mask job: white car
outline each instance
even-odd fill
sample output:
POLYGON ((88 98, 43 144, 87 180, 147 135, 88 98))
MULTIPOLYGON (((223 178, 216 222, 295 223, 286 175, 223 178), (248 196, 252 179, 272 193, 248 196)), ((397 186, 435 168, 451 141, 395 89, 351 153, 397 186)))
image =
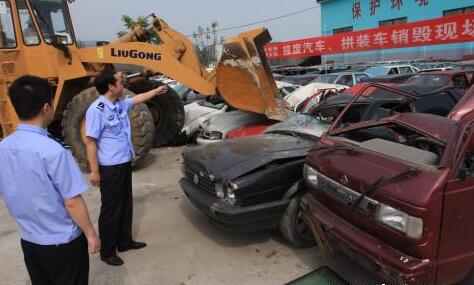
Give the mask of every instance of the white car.
POLYGON ((364 72, 368 74, 372 77, 376 76, 380 76, 396 74, 410 74, 417 73, 421 70, 413 66, 409 65, 389 65, 387 66, 376 66, 366 69, 364 72))
POLYGON ((325 89, 330 89, 343 90, 349 88, 344 85, 333 84, 327 83, 310 83, 306 85, 299 88, 293 92, 287 95, 284 99, 287 103, 291 111, 296 111, 300 105, 302 103, 309 97, 315 94, 320 90, 325 89))
MULTIPOLYGON (((185 113, 185 122, 180 135, 184 135, 189 138, 195 136, 199 132, 201 127, 205 121, 218 114, 226 112, 234 109, 223 103, 212 103, 205 100, 201 100, 191 103, 184 105, 185 113)), ((284 82, 276 81, 277 87, 279 89, 280 95, 283 97, 301 86, 291 84, 284 82)))
POLYGON ((196 134, 200 129, 200 124, 206 120, 218 114, 223 113, 228 109, 228 105, 224 103, 213 104, 213 103, 206 101, 203 100, 191 103, 184 106, 185 114, 185 122, 181 132, 185 134, 188 138, 196 134))
POLYGON ((227 137, 228 132, 247 125, 255 124, 261 122, 265 122, 269 120, 265 115, 248 112, 240 110, 234 110, 236 111, 225 112, 227 113, 218 114, 207 120, 202 123, 202 131, 200 135, 196 138, 196 142, 201 145, 208 144, 220 141, 227 137))
MULTIPOLYGON (((229 132, 247 126, 260 124, 264 125, 270 121, 265 115, 257 114, 239 110, 237 111, 228 112, 216 115, 211 118, 204 121, 201 125, 202 131, 195 141, 199 144, 207 144, 216 142, 227 138, 229 132)), ((331 89, 342 90, 347 89, 347 86, 334 84, 318 83, 312 83, 299 88, 284 97, 284 100, 292 111, 297 110, 300 105, 308 98, 312 96, 322 89, 331 89)))

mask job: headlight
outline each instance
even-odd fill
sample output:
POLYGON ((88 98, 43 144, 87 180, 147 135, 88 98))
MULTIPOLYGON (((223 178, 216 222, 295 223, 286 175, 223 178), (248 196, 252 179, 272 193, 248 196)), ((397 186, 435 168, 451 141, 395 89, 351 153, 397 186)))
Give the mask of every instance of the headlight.
POLYGON ((303 173, 305 181, 309 183, 311 185, 315 187, 319 186, 318 185, 318 173, 316 170, 309 166, 305 164, 303 169, 303 173))
POLYGON ((405 233, 408 237, 412 238, 417 239, 421 238, 423 231, 423 220, 419 218, 411 216, 403 212, 384 204, 380 203, 377 209, 376 214, 376 220, 383 224, 401 232, 405 233))
POLYGON ((216 183, 215 186, 215 191, 217 198, 222 199, 224 199, 225 198, 225 194, 223 185, 220 183, 216 183))
POLYGON ((222 133, 220 132, 215 131, 209 132, 204 131, 203 134, 204 137, 211 140, 221 140, 222 138, 222 133))

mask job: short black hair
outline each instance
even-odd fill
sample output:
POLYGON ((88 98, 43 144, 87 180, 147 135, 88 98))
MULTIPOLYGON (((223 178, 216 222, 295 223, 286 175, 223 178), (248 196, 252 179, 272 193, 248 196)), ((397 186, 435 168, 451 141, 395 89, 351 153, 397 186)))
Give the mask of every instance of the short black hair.
POLYGON ((96 88, 99 93, 99 94, 103 95, 108 91, 109 87, 109 85, 115 85, 117 81, 117 80, 114 76, 116 72, 112 69, 106 69, 100 73, 95 79, 95 84, 96 88))
POLYGON ((44 104, 52 104, 54 96, 53 88, 46 79, 29 75, 24 75, 13 81, 8 90, 8 93, 12 104, 20 120, 29 120, 38 116, 43 108, 44 104))

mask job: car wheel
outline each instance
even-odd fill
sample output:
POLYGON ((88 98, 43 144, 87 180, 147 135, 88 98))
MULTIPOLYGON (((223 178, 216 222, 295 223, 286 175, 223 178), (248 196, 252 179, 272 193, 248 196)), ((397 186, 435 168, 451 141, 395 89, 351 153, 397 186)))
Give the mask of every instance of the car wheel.
POLYGON ((300 205, 301 196, 297 195, 291 199, 285 212, 280 222, 279 227, 282 236, 292 244, 298 247, 310 247, 316 245, 316 242, 306 221, 303 208, 300 205))

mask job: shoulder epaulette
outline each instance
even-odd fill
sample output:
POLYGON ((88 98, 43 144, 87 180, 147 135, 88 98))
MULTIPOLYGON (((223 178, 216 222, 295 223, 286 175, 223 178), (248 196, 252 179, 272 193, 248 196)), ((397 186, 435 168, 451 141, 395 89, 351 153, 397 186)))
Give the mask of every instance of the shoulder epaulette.
POLYGON ((48 137, 60 144, 63 148, 68 149, 70 149, 70 146, 66 144, 62 141, 61 140, 50 135, 48 135, 48 137))
POLYGON ((105 106, 106 105, 102 102, 99 102, 97 106, 96 105, 97 109, 100 109, 98 110, 103 111, 105 106))

